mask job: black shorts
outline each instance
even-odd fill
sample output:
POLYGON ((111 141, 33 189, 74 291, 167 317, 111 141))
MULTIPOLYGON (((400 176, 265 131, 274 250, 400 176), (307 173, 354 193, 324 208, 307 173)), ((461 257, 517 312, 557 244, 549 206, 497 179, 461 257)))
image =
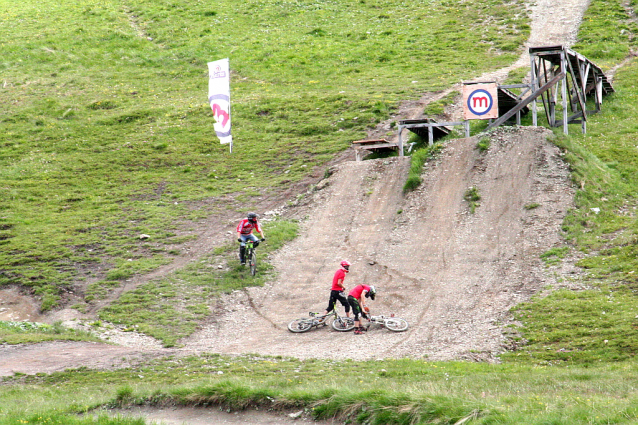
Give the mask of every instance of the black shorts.
POLYGON ((357 321, 359 320, 359 316, 360 314, 361 316, 362 312, 359 302, 356 298, 352 296, 348 296, 348 301, 351 307, 354 314, 354 320, 357 321))
POLYGON ((328 308, 326 310, 328 313, 334 309, 337 299, 344 307, 347 314, 350 310, 350 306, 343 292, 344 291, 331 290, 328 308))

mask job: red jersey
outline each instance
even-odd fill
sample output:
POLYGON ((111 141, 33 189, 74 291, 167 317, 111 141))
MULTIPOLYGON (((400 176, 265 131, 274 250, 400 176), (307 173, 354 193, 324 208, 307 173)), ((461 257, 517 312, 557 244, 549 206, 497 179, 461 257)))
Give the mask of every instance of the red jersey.
POLYGON ((255 223, 250 222, 248 219, 244 219, 242 220, 241 220, 237 227, 236 231, 242 234, 243 235, 247 235, 252 234, 253 229, 260 233, 262 232, 261 228, 258 221, 253 222, 255 223))
POLYGON ((344 279, 345 281, 345 271, 342 269, 338 269, 335 273, 333 279, 332 287, 331 289, 333 290, 342 291, 343 289, 338 283, 339 280, 342 280, 342 284, 344 279))
POLYGON ((367 285, 361 284, 356 286, 350 291, 349 296, 352 296, 357 299, 360 299, 361 297, 362 292, 365 290, 369 292, 371 288, 367 285))

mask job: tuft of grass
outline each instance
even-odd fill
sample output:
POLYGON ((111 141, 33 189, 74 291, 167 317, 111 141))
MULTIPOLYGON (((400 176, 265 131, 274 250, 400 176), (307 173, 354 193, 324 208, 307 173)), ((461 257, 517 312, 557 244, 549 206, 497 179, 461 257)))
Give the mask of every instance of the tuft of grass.
POLYGON ((429 159, 433 158, 436 154, 440 152, 443 148, 441 143, 435 143, 434 145, 416 149, 411 155, 410 160, 411 161, 408 176, 402 192, 407 193, 416 189, 422 182, 421 176, 425 162, 429 159))
POLYGON ((86 332, 64 327, 61 322, 55 322, 53 325, 36 322, 28 322, 0 321, 0 344, 10 344, 10 345, 57 340, 84 341, 98 341, 99 339, 86 332))
POLYGON ((569 251, 570 247, 556 247, 558 248, 553 248, 541 254, 540 257, 544 261, 546 265, 553 265, 559 263, 566 256, 569 251))
POLYGON ((524 209, 527 210, 532 210, 537 208, 541 206, 540 205, 539 203, 532 203, 524 205, 524 209))
POLYGON ((481 201, 481 197, 477 188, 473 186, 467 189, 464 194, 463 198, 468 204, 471 213, 474 214, 476 209, 481 204, 477 201, 481 201))
POLYGON ((476 147, 480 152, 484 152, 488 150, 490 146, 492 140, 488 137, 481 137, 476 146, 476 147))

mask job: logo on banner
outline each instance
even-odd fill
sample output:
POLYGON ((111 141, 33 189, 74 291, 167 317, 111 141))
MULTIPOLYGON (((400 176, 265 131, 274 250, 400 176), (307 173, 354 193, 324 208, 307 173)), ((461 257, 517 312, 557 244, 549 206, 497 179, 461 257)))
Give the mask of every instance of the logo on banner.
POLYGON ((211 106, 214 118, 216 121, 215 127, 218 137, 225 137, 230 135, 230 100, 228 96, 220 94, 210 96, 209 101, 211 106))
POLYGON ((226 78, 226 73, 222 68, 221 66, 217 65, 212 71, 210 77, 211 79, 222 78, 226 78))

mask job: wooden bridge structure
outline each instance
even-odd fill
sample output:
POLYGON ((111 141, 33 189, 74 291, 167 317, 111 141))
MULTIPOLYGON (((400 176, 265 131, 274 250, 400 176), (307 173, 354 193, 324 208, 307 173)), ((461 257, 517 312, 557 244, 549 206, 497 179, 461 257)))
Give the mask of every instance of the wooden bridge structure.
POLYGON ((487 129, 499 126, 527 105, 532 104, 532 118, 535 127, 538 123, 537 101, 542 102, 548 122, 551 127, 563 126, 563 132, 568 135, 568 124, 580 123, 582 127, 582 132, 586 134, 586 126, 587 116, 600 111, 604 95, 614 92, 613 87, 600 68, 584 56, 564 46, 530 47, 531 80, 529 85, 513 85, 507 87, 526 87, 529 95, 523 99, 513 108, 488 125, 487 129), (593 109, 587 110, 587 103, 590 99, 594 101, 593 109))
MULTIPOLYGON (((485 131, 494 128, 514 119, 520 125, 522 115, 529 113, 531 107, 533 125, 538 126, 538 103, 541 102, 548 122, 551 127, 563 126, 563 132, 568 135, 568 125, 581 123, 582 132, 586 133, 587 116, 600 111, 604 96, 615 91, 601 68, 582 55, 566 47, 560 46, 552 46, 530 47, 530 83, 524 84, 498 85, 498 99, 499 117, 489 123, 485 131), (523 89, 518 96, 509 89, 523 89), (588 104, 594 108, 588 110, 588 104)), ((366 150, 371 151, 397 150, 401 157, 404 153, 402 134, 403 130, 407 129, 423 137, 428 136, 429 145, 433 144, 434 139, 442 137, 450 133, 450 126, 465 126, 466 137, 469 137, 469 121, 438 123, 430 118, 416 120, 401 120, 398 125, 398 142, 390 142, 384 139, 376 140, 361 140, 353 142, 357 159, 361 161, 361 153, 366 150)))

